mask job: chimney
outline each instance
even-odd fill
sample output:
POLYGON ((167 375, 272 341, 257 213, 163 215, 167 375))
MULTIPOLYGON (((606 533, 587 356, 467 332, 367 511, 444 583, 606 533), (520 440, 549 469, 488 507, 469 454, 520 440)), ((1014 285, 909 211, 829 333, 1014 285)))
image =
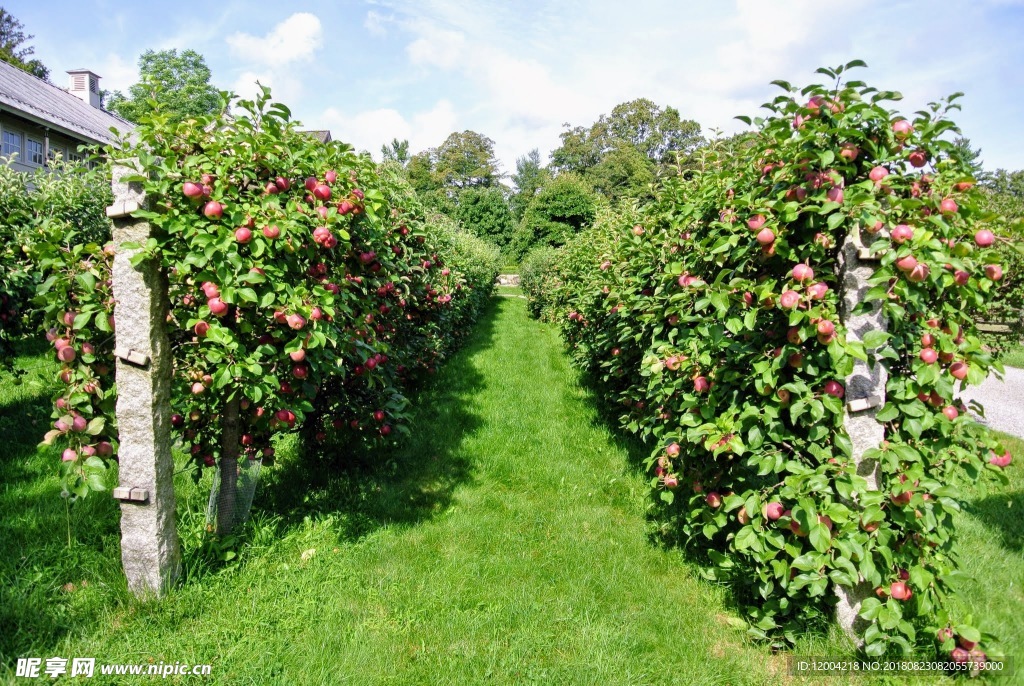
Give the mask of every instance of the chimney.
POLYGON ((99 85, 100 77, 89 70, 85 69, 69 70, 68 73, 70 77, 69 92, 85 102, 96 108, 101 108, 101 99, 99 85))

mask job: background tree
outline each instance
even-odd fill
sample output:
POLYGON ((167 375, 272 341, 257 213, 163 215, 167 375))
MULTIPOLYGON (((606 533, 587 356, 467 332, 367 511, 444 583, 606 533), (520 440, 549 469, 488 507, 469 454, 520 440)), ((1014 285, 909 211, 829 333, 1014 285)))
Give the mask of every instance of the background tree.
POLYGON ((383 161, 394 161, 404 166, 410 161, 409 147, 409 143, 408 139, 400 141, 394 137, 391 143, 383 145, 381 150, 383 161))
POLYGON ((561 246, 581 230, 591 225, 597 213, 598 197, 585 180, 574 174, 562 173, 541 190, 529 205, 513 237, 509 252, 516 259, 521 259, 533 247, 539 245, 561 246))
POLYGON ((703 141, 699 123, 681 119, 679 112, 673 107, 662 108, 650 100, 642 98, 617 105, 609 115, 602 115, 592 126, 568 128, 561 135, 562 145, 552 153, 552 168, 560 172, 574 172, 586 178, 600 192, 614 201, 628 195, 649 195, 648 186, 660 171, 689 157, 703 141))
POLYGON ((179 54, 176 49, 158 51, 148 50, 139 58, 140 82, 130 87, 127 96, 118 91, 111 93, 107 102, 107 108, 128 120, 137 123, 144 115, 153 112, 158 103, 161 111, 170 113, 172 122, 213 113, 220 107, 220 97, 217 89, 210 84, 211 73, 202 55, 192 50, 184 50, 179 54))
POLYGON ((516 173, 510 176, 516 190, 511 196, 509 202, 511 210, 517 221, 521 220, 528 205, 543 186, 549 182, 551 177, 550 172, 541 166, 539 150, 535 148, 525 156, 517 158, 516 165, 516 173))
POLYGON ((469 231, 497 245, 504 251, 512 239, 515 223, 513 215, 502 191, 497 187, 467 188, 459 194, 455 218, 469 231))
POLYGON ((434 155, 434 173, 441 185, 453 189, 460 189, 477 186, 494 186, 501 179, 500 164, 494 154, 494 141, 479 133, 467 130, 450 134, 434 155))
POLYGON ((33 39, 34 35, 26 35, 23 30, 24 26, 13 16, 0 6, 0 59, 33 75, 44 80, 49 80, 49 70, 37 59, 29 59, 35 49, 24 44, 33 39))

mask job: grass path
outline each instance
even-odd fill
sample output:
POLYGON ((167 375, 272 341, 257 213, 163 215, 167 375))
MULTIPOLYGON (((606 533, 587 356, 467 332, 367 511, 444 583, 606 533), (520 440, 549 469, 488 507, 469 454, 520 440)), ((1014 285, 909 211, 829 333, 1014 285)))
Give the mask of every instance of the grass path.
MULTIPOLYGON (((215 565, 200 546, 205 492, 182 473, 178 485, 180 526, 184 537, 186 576, 180 587, 161 604, 138 603, 125 591, 117 560, 117 510, 109 499, 97 498, 72 512, 73 542, 67 546, 66 515, 53 484, 51 458, 27 448, 10 455, 11 442, 0 450, 0 498, 0 682, 16 656, 96 656, 100 662, 213 663, 213 676, 202 683, 259 684, 790 684, 785 660, 743 640, 743 633, 729 626, 725 593, 700 579, 678 554, 650 544, 644 521, 647 488, 627 449, 597 417, 593 402, 577 383, 554 329, 528 319, 520 298, 497 298, 467 347, 445 366, 429 389, 418 398, 412 437, 400 450, 354 464, 288 458, 266 473, 238 560, 215 565)), ((1018 527, 1012 526, 1003 540, 992 540, 990 524, 979 519, 967 533, 977 539, 975 551, 1005 565, 1006 547, 1019 551, 1018 527)), ((798 645, 797 653, 840 656, 834 636, 798 645)), ((1008 614, 1001 629, 1013 631, 1020 625, 1008 614)), ((1009 567, 1012 578, 1021 576, 1020 565, 1009 567)))

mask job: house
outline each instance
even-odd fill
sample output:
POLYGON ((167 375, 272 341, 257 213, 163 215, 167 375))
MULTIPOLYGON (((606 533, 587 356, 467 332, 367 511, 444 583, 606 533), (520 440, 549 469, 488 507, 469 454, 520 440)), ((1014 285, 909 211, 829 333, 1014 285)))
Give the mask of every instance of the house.
POLYGON ((328 130, 303 130, 298 132, 299 133, 315 138, 321 143, 324 144, 331 142, 332 140, 331 132, 328 130))
POLYGON ((99 87, 100 77, 87 69, 68 70, 70 81, 68 90, 55 86, 0 60, 0 157, 13 159, 12 167, 20 171, 30 172, 45 166, 59 154, 66 160, 74 161, 83 159, 78 146, 106 145, 116 139, 110 128, 126 133, 134 128, 131 123, 103 109, 99 87))

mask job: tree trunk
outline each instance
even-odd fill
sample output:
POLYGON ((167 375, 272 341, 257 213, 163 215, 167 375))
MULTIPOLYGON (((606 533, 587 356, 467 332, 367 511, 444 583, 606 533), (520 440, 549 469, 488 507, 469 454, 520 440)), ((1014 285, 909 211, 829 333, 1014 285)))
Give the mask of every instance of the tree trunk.
POLYGON ((240 441, 239 400, 236 393, 226 404, 222 417, 222 437, 220 467, 220 481, 217 502, 217 535, 229 535, 234 528, 236 517, 236 508, 239 449, 240 441))

